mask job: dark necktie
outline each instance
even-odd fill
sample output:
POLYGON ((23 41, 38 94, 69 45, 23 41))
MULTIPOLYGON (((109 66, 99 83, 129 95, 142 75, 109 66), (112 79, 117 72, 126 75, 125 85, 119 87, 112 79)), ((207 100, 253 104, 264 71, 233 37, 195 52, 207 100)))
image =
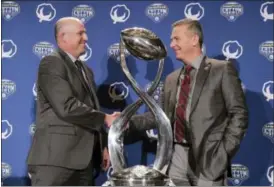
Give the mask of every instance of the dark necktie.
POLYGON ((174 126, 175 124, 174 130, 175 128, 175 138, 177 142, 182 143, 185 136, 186 115, 186 112, 188 97, 190 89, 190 72, 192 68, 192 66, 188 65, 185 68, 184 74, 184 78, 181 83, 181 87, 179 95, 178 104, 176 110, 176 120, 174 126))
POLYGON ((82 62, 80 60, 76 60, 75 63, 75 64, 77 67, 77 68, 81 75, 84 81, 85 85, 88 89, 89 90, 88 82, 87 77, 84 70, 82 62))
POLYGON ((81 75, 84 81, 84 84, 86 88, 89 92, 91 95, 92 100, 94 103, 96 108, 99 108, 99 104, 97 99, 94 99, 97 97, 94 89, 90 86, 89 86, 86 73, 85 73, 83 65, 81 61, 80 60, 76 60, 75 63, 75 64, 77 67, 77 68, 81 75))

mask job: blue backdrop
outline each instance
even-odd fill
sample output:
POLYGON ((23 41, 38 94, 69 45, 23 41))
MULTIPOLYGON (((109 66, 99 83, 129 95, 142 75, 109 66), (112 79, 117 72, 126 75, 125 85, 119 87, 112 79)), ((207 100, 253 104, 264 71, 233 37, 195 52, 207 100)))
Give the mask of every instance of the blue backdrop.
MULTIPOLYGON (((167 47, 168 55, 165 61, 165 67, 162 80, 171 72, 182 65, 175 57, 169 46, 170 41, 171 25, 174 21, 187 17, 200 20, 204 29, 205 43, 204 50, 208 56, 220 59, 231 58, 239 71, 249 108, 249 127, 241 146, 240 150, 234 158, 232 167, 233 177, 229 181, 231 185, 273 185, 274 165, 273 95, 273 1, 241 1, 237 2, 217 1, 202 1, 198 2, 184 1, 65 1, 8 1, 2 3, 2 118, 2 182, 6 185, 27 185, 29 181, 25 160, 31 143, 33 133, 35 129, 35 106, 36 92, 35 83, 40 59, 44 56, 51 53, 56 47, 53 31, 55 22, 60 18, 66 16, 72 16, 80 18, 85 23, 89 39, 86 53, 81 57, 95 73, 95 80, 98 86, 98 94, 102 108, 105 112, 121 111, 129 104, 137 100, 137 95, 129 85, 119 65, 119 50, 118 46, 120 31, 126 28, 135 26, 144 27, 153 31, 159 36, 167 47)), ((128 142, 125 149, 129 166, 140 164, 150 165, 154 162, 155 142, 155 130, 136 135, 136 141, 128 142), (142 141, 137 140, 142 137, 142 141)), ((154 78, 159 63, 146 63, 128 55, 127 60, 130 71, 144 90, 154 78)), ((111 169, 106 173, 102 173, 96 178, 97 185, 101 185, 107 178, 107 174, 111 173, 111 169)), ((163 85, 161 83, 153 97, 159 101, 159 93, 163 85)), ((143 105, 137 113, 142 113, 147 110, 143 105)))

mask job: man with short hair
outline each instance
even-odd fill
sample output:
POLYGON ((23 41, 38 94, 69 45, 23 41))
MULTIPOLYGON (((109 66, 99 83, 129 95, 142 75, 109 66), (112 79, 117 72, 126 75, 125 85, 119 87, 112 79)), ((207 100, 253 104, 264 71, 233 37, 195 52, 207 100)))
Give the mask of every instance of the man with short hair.
MULTIPOLYGON (((208 186, 217 186, 226 185, 226 180, 230 173, 230 164, 231 160, 238 150, 242 139, 246 131, 248 123, 248 113, 245 101, 245 97, 241 86, 241 82, 236 71, 231 62, 212 59, 206 56, 202 53, 203 37, 202 25, 197 21, 189 19, 185 19, 175 22, 172 26, 171 42, 170 47, 175 51, 176 59, 182 62, 184 66, 168 75, 165 81, 163 91, 163 101, 162 108, 170 120, 173 130, 174 145, 172 159, 168 171, 168 175, 172 178, 176 185, 183 186, 195 185, 208 186)), ((156 127, 154 118, 151 113, 146 113, 142 115, 137 115, 133 117, 129 126, 128 133, 140 130, 147 130, 156 127)))
POLYGON ((88 39, 85 26, 79 19, 71 17, 66 17, 58 20, 55 26, 55 36, 58 47, 57 51, 43 58, 39 66, 37 85, 36 130, 32 142, 27 161, 31 177, 32 185, 37 186, 42 186, 81 185, 79 186, 93 185, 93 170, 96 164, 101 163, 100 158, 103 157, 105 171, 109 166, 110 162, 106 145, 106 134, 104 131, 104 124, 110 125, 115 118, 115 112, 111 115, 101 112, 97 96, 95 90, 95 85, 93 72, 86 64, 79 60, 80 56, 85 53, 85 45, 88 39))

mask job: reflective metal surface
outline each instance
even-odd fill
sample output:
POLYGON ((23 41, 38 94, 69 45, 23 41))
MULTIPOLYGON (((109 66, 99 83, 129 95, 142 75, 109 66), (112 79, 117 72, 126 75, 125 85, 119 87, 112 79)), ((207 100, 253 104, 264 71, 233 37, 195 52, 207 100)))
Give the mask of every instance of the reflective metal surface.
POLYGON ((148 30, 143 28, 135 28, 124 29, 121 33, 120 52, 121 66, 123 71, 130 82, 133 88, 140 98, 133 104, 129 105, 113 123, 109 131, 108 140, 108 146, 113 170, 116 175, 111 176, 112 185, 124 181, 123 184, 128 183, 129 179, 133 185, 140 184, 140 180, 136 175, 136 168, 142 168, 141 170, 145 172, 152 179, 148 184, 148 179, 142 178, 143 183, 147 185, 156 186, 153 183, 161 184, 157 180, 164 182, 166 178, 163 173, 165 173, 172 155, 172 131, 169 119, 154 99, 150 96, 154 91, 159 83, 163 69, 164 62, 164 58, 166 55, 166 50, 160 39, 155 34, 148 30), (154 116, 157 125, 158 133, 158 140, 156 157, 152 169, 144 166, 137 166, 132 169, 125 169, 126 167, 124 155, 123 140, 124 131, 130 119, 144 102, 147 105, 154 116), (151 60, 160 59, 159 67, 155 78, 151 86, 147 92, 142 91, 139 86, 130 73, 126 64, 124 51, 125 46, 130 53, 140 59, 151 60), (127 179, 125 173, 132 172, 128 175, 132 177, 128 178, 127 179), (160 178, 152 178, 157 172, 159 177, 160 178))
POLYGON ((165 58, 167 54, 165 47, 160 39, 152 32, 146 29, 142 28, 134 27, 135 28, 130 28, 126 29, 121 32, 121 38, 126 48, 131 54, 137 58, 144 60, 159 60, 165 58))

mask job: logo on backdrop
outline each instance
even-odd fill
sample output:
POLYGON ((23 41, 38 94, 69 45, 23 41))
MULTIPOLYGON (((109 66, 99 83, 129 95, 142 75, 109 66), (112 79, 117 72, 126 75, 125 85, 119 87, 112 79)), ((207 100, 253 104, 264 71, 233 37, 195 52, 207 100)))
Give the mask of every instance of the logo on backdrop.
POLYGON ((36 127, 35 123, 32 123, 29 127, 29 131, 30 135, 34 135, 36 128, 36 127))
POLYGON ((237 59, 242 55, 243 51, 243 46, 236 40, 230 40, 228 41, 223 44, 222 51, 223 55, 226 56, 226 60, 231 59, 237 59))
POLYGON ((267 174, 267 178, 270 184, 270 186, 274 186, 274 165, 273 165, 269 167, 268 166, 267 174))
POLYGON ((229 178, 229 179, 232 183, 235 186, 239 186, 241 185, 243 181, 247 180, 249 177, 249 171, 248 167, 245 166, 241 164, 232 164, 231 168, 232 172, 232 178, 229 178))
MULTIPOLYGON (((119 63, 120 61, 120 54, 119 43, 115 43, 111 45, 108 49, 108 56, 115 60, 115 61, 119 63)), ((124 48, 124 51, 125 57, 128 57, 130 54, 127 49, 124 48)))
POLYGON ((147 16, 156 23, 158 23, 162 21, 168 14, 169 12, 168 6, 164 5, 166 4, 159 3, 156 3, 152 4, 148 6, 147 7, 145 11, 146 15, 147 16))
POLYGON ((113 173, 113 168, 114 167, 110 166, 107 172, 107 178, 109 179, 113 173))
POLYGON ((113 24, 116 24, 118 22, 122 23, 127 21, 130 16, 130 8, 129 10, 125 4, 118 4, 112 7, 110 12, 110 16, 113 21, 113 24))
POLYGON ((158 140, 158 130, 156 129, 149 129, 151 130, 147 130, 146 133, 149 139, 152 140, 158 140))
MULTIPOLYGON (((153 97, 153 99, 158 103, 156 104, 161 104, 162 102, 162 98, 161 96, 163 89, 164 84, 163 81, 160 81, 157 87, 151 96, 153 97)), ((145 90, 148 91, 148 90, 151 86, 152 83, 150 83, 145 86, 145 90)))
POLYGON ((273 6, 274 2, 272 1, 268 1, 270 2, 266 2, 261 5, 260 12, 261 16, 263 17, 265 22, 268 20, 274 20, 273 6), (270 10, 272 7, 272 11, 270 14, 270 10))
POLYGON ((74 7, 72 11, 72 16, 77 18, 81 20, 84 24, 88 22, 90 19, 94 17, 95 13, 94 8, 88 5, 79 5, 75 7, 74 7))
POLYGON ((204 15, 204 7, 199 3, 191 3, 187 4, 184 10, 184 13, 187 18, 195 20, 200 20, 204 15))
POLYGON ((220 9, 220 12, 222 16, 226 17, 228 21, 233 22, 244 13, 244 8, 240 3, 236 2, 232 2, 234 1, 230 2, 227 2, 222 5, 220 9))
POLYGON ((10 177, 12 173, 12 169, 10 165, 4 162, 1 163, 2 172, 1 170, 2 178, 6 178, 10 177))
POLYGON ((112 102, 115 102, 116 100, 120 101, 118 100, 123 100, 127 98, 129 91, 128 87, 123 83, 125 82, 115 82, 113 83, 109 86, 108 93, 111 98, 112 98, 112 102))
POLYGON ((37 99, 37 87, 35 82, 32 89, 32 90, 34 98, 35 98, 36 101, 37 99))
POLYGON ((17 45, 11 40, 2 40, 1 44, 2 46, 2 58, 11 58, 16 54, 17 50, 17 45))
POLYGON ((1 84, 2 83, 1 87, 2 91, 2 99, 5 100, 16 91, 16 86, 15 82, 12 81, 7 79, 2 79, 2 80, 1 84))
POLYGON ((273 144, 274 142, 274 123, 272 122, 268 122, 270 123, 265 124, 262 129, 262 132, 264 136, 270 139, 273 144))
POLYGON ((81 61, 87 62, 85 61, 89 60, 92 55, 92 50, 86 42, 85 46, 86 50, 85 48, 85 53, 79 57, 81 61))
POLYGON ((268 101, 273 100, 274 96, 273 87, 274 81, 268 81, 263 84, 262 92, 266 99, 266 101, 268 101))
POLYGON ((19 4, 13 1, 5 1, 3 2, 2 3, 2 16, 6 21, 10 21, 11 20, 17 15, 20 13, 20 8, 19 4))
POLYGON ((55 48, 54 45, 46 41, 41 42, 37 43, 33 46, 33 51, 35 55, 37 55, 40 59, 46 56, 52 54, 50 53, 54 52, 55 48))
POLYGON ((265 56, 269 61, 273 62, 274 56, 274 42, 272 41, 266 41, 262 43, 261 43, 259 47, 259 51, 261 55, 265 56))
POLYGON ((10 137, 12 133, 13 129, 12 123, 11 125, 8 120, 1 120, 2 129, 1 136, 2 139, 6 139, 10 137))
POLYGON ((36 14, 39 19, 39 22, 42 23, 43 21, 47 21, 47 22, 51 21, 55 18, 56 14, 56 9, 51 5, 53 4, 47 3, 43 3, 38 5, 36 10, 36 14))

